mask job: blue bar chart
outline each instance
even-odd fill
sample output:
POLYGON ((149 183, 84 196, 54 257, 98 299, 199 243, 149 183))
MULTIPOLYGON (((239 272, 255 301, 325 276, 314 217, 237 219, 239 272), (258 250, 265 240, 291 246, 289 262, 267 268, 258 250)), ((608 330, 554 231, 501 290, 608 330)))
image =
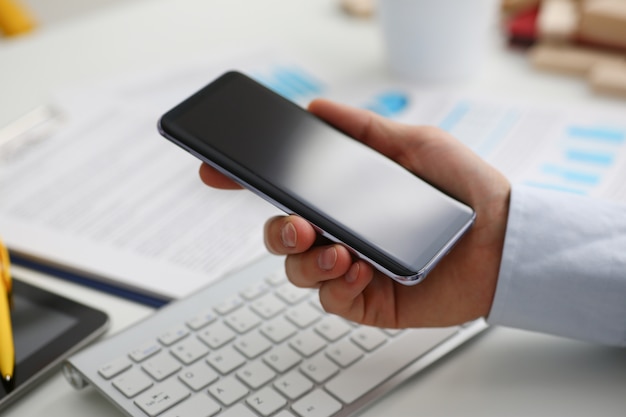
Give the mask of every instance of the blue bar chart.
POLYGON ((611 181, 616 181, 615 172, 622 160, 626 160, 626 118, 615 115, 608 116, 601 114, 567 112, 476 100, 460 99, 451 106, 436 125, 460 139, 481 156, 494 163, 514 181, 537 187, 585 195, 593 193, 611 181))
POLYGON ((580 194, 588 194, 603 184, 611 174, 619 159, 619 155, 624 152, 624 146, 626 142, 626 127, 600 125, 592 122, 583 124, 570 124, 566 126, 560 136, 555 142, 553 148, 539 164, 532 178, 526 182, 535 186, 572 192, 580 194))
POLYGON ((398 116, 409 108, 411 102, 409 94, 402 91, 391 90, 377 94, 369 101, 365 104, 364 108, 370 110, 383 116, 392 118, 398 116))

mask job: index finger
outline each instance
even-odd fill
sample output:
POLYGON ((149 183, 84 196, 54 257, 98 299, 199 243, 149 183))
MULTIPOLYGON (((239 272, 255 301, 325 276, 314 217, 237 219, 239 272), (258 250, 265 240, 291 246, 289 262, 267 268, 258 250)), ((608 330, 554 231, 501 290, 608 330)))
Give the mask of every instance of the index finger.
POLYGON ((218 171, 214 168, 203 162, 199 170, 199 174, 201 179, 205 184, 214 188, 223 189, 242 189, 242 187, 234 181, 218 171))

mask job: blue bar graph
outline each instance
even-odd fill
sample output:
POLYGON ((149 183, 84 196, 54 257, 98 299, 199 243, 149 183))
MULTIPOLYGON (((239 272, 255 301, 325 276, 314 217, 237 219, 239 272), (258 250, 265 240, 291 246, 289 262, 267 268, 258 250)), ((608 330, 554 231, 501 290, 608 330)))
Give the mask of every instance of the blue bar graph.
POLYGON ((615 160, 615 155, 614 153, 599 151, 590 151, 582 149, 566 149, 565 152, 565 158, 571 162, 580 163, 584 163, 599 166, 603 166, 607 167, 613 164, 615 160))
POLYGON ((560 135, 560 140, 555 144, 557 153, 549 153, 550 157, 539 164, 532 179, 527 183, 534 186, 582 194, 586 194, 602 184, 618 160, 618 156, 626 142, 626 129, 622 127, 590 123, 576 123, 564 127, 560 135))
POLYGON ((584 139, 617 143, 621 143, 626 141, 626 130, 618 128, 595 126, 572 126, 568 128, 567 132, 570 137, 584 139))
POLYGON ((373 101, 365 105, 365 108, 386 117, 392 117, 397 116, 407 109, 410 103, 410 99, 407 93, 399 91, 389 91, 378 95, 373 98, 373 101))
POLYGON ((559 177, 557 178, 568 182, 579 183, 585 185, 595 185, 599 183, 601 178, 601 175, 597 173, 574 169, 551 164, 547 164, 542 167, 543 173, 552 176, 559 177))

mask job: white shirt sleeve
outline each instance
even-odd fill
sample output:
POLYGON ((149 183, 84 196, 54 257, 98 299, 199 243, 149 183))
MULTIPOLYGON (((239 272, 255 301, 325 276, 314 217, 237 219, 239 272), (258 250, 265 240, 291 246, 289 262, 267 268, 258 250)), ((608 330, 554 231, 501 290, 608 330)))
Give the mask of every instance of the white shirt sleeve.
POLYGON ((489 323, 536 331, 610 345, 626 346, 626 205, 563 193, 551 192, 530 187, 514 186, 512 190, 508 223, 503 254, 495 297, 488 319, 489 323))

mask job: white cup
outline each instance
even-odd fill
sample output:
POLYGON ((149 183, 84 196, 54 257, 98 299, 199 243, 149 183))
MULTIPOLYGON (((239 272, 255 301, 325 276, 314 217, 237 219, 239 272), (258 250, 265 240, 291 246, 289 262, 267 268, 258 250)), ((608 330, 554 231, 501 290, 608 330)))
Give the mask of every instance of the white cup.
POLYGON ((385 45, 389 68, 394 76, 404 80, 419 82, 452 82, 465 81, 477 72, 483 59, 487 32, 493 16, 495 3, 491 0, 377 0, 378 14, 385 45))

